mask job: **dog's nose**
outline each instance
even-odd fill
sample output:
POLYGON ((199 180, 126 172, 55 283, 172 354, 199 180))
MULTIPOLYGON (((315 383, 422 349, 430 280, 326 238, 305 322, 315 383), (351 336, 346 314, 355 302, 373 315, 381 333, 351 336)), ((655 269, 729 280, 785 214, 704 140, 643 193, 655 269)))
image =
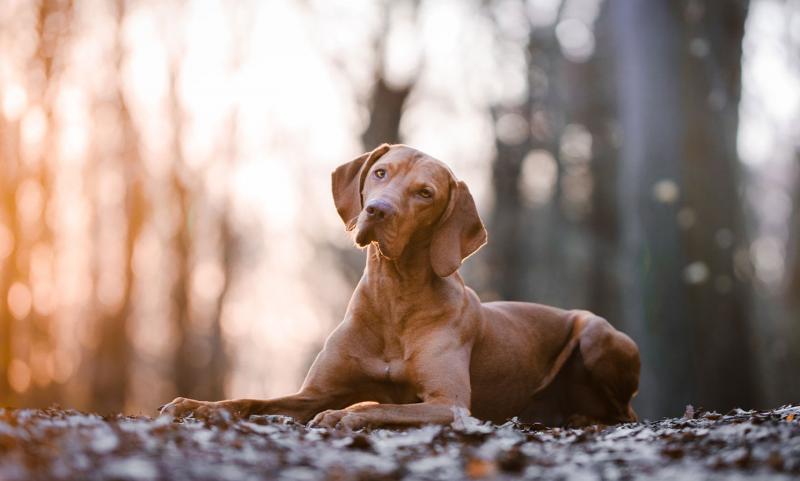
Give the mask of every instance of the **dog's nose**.
POLYGON ((369 218, 373 220, 380 221, 384 220, 395 214, 396 210, 389 202, 381 199, 376 199, 369 202, 366 207, 365 210, 369 218))

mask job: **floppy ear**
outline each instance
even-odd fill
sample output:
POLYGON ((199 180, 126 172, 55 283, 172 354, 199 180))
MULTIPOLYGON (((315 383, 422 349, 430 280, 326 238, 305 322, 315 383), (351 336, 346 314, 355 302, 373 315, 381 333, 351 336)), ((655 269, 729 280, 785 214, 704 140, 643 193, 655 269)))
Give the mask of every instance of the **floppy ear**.
POLYGON ((366 174, 373 163, 390 149, 390 144, 383 144, 372 151, 363 154, 355 159, 336 168, 332 175, 332 190, 334 201, 337 211, 345 224, 347 230, 351 230, 355 227, 356 219, 362 209, 362 197, 361 192, 366 174))
POLYGON ((464 181, 457 181, 451 187, 450 200, 441 223, 433 235, 431 246, 431 262, 434 272, 440 277, 447 277, 456 271, 464 260, 485 244, 487 240, 487 233, 478 214, 474 201, 464 181))

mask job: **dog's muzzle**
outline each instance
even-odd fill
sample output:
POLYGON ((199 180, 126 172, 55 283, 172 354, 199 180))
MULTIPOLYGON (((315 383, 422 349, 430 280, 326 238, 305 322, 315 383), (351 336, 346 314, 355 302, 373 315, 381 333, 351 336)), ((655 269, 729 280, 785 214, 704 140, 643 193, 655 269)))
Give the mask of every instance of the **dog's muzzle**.
POLYGON ((392 204, 385 200, 381 199, 373 199, 367 203, 362 214, 358 227, 358 231, 355 239, 357 244, 362 247, 366 246, 373 241, 378 241, 376 230, 395 217, 397 210, 392 204))

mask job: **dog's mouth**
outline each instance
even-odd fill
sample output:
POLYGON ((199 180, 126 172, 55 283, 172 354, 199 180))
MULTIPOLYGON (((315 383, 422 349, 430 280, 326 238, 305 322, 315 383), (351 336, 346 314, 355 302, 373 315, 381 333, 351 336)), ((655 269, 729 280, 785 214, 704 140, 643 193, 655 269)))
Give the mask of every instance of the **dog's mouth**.
POLYGON ((391 236, 387 230, 387 226, 379 223, 371 222, 367 220, 359 223, 356 230, 355 241, 358 246, 362 248, 374 243, 378 248, 382 256, 389 258, 394 258, 396 256, 392 247, 391 236))
POLYGON ((356 233, 355 240, 356 244, 360 247, 365 247, 373 241, 378 240, 375 237, 374 230, 373 226, 365 227, 359 227, 356 233))

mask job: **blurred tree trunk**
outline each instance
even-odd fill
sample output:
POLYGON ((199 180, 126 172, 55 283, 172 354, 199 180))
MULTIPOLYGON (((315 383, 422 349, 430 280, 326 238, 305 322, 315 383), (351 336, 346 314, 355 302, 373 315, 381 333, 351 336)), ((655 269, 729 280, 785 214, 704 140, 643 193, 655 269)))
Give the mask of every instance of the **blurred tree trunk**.
POLYGON ((733 272, 736 243, 744 244, 738 184, 738 161, 735 149, 740 73, 739 69, 745 5, 740 2, 717 6, 704 2, 641 2, 627 0, 609 3, 619 55, 617 74, 623 141, 620 175, 620 210, 627 263, 624 279, 624 313, 642 350, 643 364, 640 410, 645 417, 674 414, 690 403, 717 409, 753 405, 757 400, 752 368, 752 351, 749 345, 748 286, 733 272))
MULTIPOLYGON (((134 308, 133 298, 135 281, 134 262, 134 253, 146 217, 146 204, 139 173, 134 173, 126 187, 125 202, 125 211, 127 222, 124 238, 122 299, 118 307, 112 312, 101 317, 98 348, 93 361, 93 376, 91 382, 93 398, 93 408, 102 413, 120 412, 125 408, 133 353, 128 336, 128 328, 134 308)), ((128 157, 134 153, 130 153, 125 156, 128 171, 132 170, 132 164, 138 160, 138 156, 128 157)), ((138 148, 131 145, 130 139, 125 150, 138 148)), ((126 109, 122 107, 120 113, 127 116, 126 109)), ((132 133, 129 129, 125 136, 132 133)))
POLYGON ((543 302, 568 307, 585 307, 586 265, 585 219, 574 211, 564 187, 569 161, 563 157, 561 147, 568 116, 566 99, 570 94, 565 77, 569 68, 559 49, 554 30, 561 16, 560 10, 553 26, 534 28, 530 31, 526 47, 528 84, 528 93, 525 102, 518 106, 493 108, 496 131, 495 140, 496 156, 492 166, 492 181, 495 200, 489 218, 490 242, 487 247, 487 260, 491 267, 489 285, 493 296, 505 299, 543 302), (527 188, 526 163, 534 161, 532 155, 545 156, 555 163, 555 175, 550 193, 533 203, 521 190, 527 188), (509 118, 520 123, 525 136, 508 135, 509 118))
POLYGON ((693 86, 684 91, 682 106, 684 111, 683 169, 686 195, 684 205, 695 213, 697 221, 685 231, 686 252, 690 263, 704 262, 708 267, 709 275, 707 281, 692 284, 688 290, 696 321, 697 344, 696 369, 699 380, 698 403, 723 408, 737 406, 752 407, 760 401, 754 371, 756 363, 751 342, 750 314, 752 297, 750 280, 738 274, 735 263, 738 251, 746 252, 749 244, 744 228, 743 201, 740 195, 740 167, 736 145, 741 84, 741 65, 742 43, 748 1, 738 0, 722 3, 713 1, 689 3, 685 10, 684 53, 681 72, 684 85, 693 86))
POLYGON ((790 230, 787 248, 785 279, 784 304, 785 308, 779 332, 784 336, 785 350, 788 354, 780 369, 778 378, 784 380, 784 388, 780 394, 779 402, 788 403, 800 398, 800 384, 793 382, 796 378, 796 366, 800 365, 800 150, 795 154, 796 160, 795 164, 796 172, 795 179, 793 208, 789 226, 790 230))
MULTIPOLYGON (((221 259, 224 277, 222 287, 217 297, 212 314, 209 341, 211 353, 209 357, 210 361, 205 373, 205 383, 200 398, 205 399, 221 399, 225 397, 225 383, 229 366, 229 361, 222 329, 222 316, 238 263, 237 255, 240 242, 232 224, 229 212, 232 207, 228 205, 222 205, 219 220, 221 259)), ((231 137, 232 144, 235 138, 231 137)))
POLYGON ((617 97, 613 80, 615 53, 612 39, 613 29, 607 8, 602 8, 594 28, 596 42, 595 53, 587 62, 577 65, 577 72, 570 92, 578 105, 575 117, 586 126, 592 138, 590 167, 592 184, 591 204, 587 222, 588 231, 591 237, 591 263, 588 276, 587 308, 607 319, 617 327, 627 331, 628 326, 624 325, 621 311, 618 260, 619 232, 619 208, 617 200, 618 184, 617 180, 619 150, 617 136, 616 105, 617 97))
MULTIPOLYGON (((41 143, 41 150, 35 163, 36 169, 31 178, 42 188, 42 203, 36 228, 28 244, 39 247, 52 248, 53 242, 53 232, 46 216, 50 205, 50 199, 54 192, 53 173, 56 157, 57 126, 54 116, 55 97, 58 91, 59 70, 56 59, 60 54, 69 32, 73 9, 72 2, 41 2, 38 7, 36 27, 37 35, 37 46, 34 55, 35 61, 41 64, 44 75, 41 89, 36 94, 36 101, 44 113, 46 125, 44 137, 41 143)), ((52 317, 49 312, 40 312, 35 304, 31 310, 29 325, 31 330, 29 359, 35 381, 27 397, 32 405, 46 405, 53 399, 58 398, 58 385, 53 382, 44 361, 54 350, 56 341, 51 337, 52 327, 52 317)), ((51 282, 53 277, 52 259, 40 259, 35 262, 44 263, 45 271, 37 274, 47 276, 47 280, 29 278, 29 287, 33 293, 37 287, 34 282, 51 282)), ((33 265, 33 248, 29 254, 28 264, 33 265)))
MULTIPOLYGON (((195 240, 200 233, 199 220, 195 218, 204 206, 196 194, 199 184, 188 168, 183 155, 184 115, 179 98, 178 85, 180 54, 173 58, 170 72, 169 111, 173 134, 172 147, 172 168, 170 174, 170 185, 177 207, 178 216, 174 239, 175 265, 176 274, 172 289, 173 316, 177 338, 172 361, 172 377, 178 395, 202 399, 220 399, 224 397, 225 377, 227 373, 227 358, 221 326, 221 317, 235 267, 235 255, 239 241, 230 223, 230 207, 226 205, 210 207, 218 216, 213 226, 220 239, 214 247, 220 249, 224 277, 221 289, 210 311, 201 313, 192 307, 199 301, 193 297, 192 283, 198 248, 195 240)), ((234 143, 236 138, 235 123, 232 119, 227 139, 228 149, 222 155, 230 164, 235 157, 234 143)))
MULTIPOLYGON (((171 184, 176 196, 176 202, 178 209, 178 221, 174 242, 176 269, 176 276, 172 291, 172 299, 174 311, 174 321, 176 326, 177 342, 175 353, 173 359, 173 377, 178 394, 182 396, 193 397, 198 380, 194 372, 193 359, 195 355, 193 342, 192 321, 190 316, 189 295, 191 272, 190 256, 191 256, 190 212, 191 208, 189 190, 184 186, 179 171, 182 166, 175 166, 172 173, 171 184)), ((176 136, 180 131, 179 127, 175 127, 176 136)))
MULTIPOLYGON (((392 2, 388 2, 383 5, 382 18, 383 28, 379 30, 375 42, 376 60, 374 69, 375 73, 375 81, 369 101, 369 122, 361 137, 365 150, 371 150, 383 143, 400 143, 400 124, 407 100, 415 84, 413 77, 408 81, 400 84, 388 78, 385 67, 387 54, 386 41, 386 33, 391 26, 390 17, 392 9, 392 2)), ((410 4, 415 13, 418 6, 418 0, 411 0, 410 4)))
MULTIPOLYGON (((394 86, 385 78, 385 74, 382 68, 384 53, 381 49, 375 72, 375 83, 368 103, 369 111, 369 122, 361 137, 364 150, 371 150, 384 143, 398 143, 402 141, 400 134, 400 123, 404 112, 407 99, 413 88, 413 83, 400 86, 394 86)), ((337 251, 337 257, 340 261, 341 270, 350 278, 354 287, 360 277, 363 269, 364 257, 361 251, 350 248, 342 250, 329 243, 329 249, 337 251)))
MULTIPOLYGON (((390 17, 393 6, 392 2, 385 2, 382 6, 382 28, 378 29, 373 45, 375 53, 375 62, 373 67, 374 81, 369 97, 366 102, 369 113, 369 122, 360 136, 364 151, 371 150, 383 143, 401 143, 400 126, 409 96, 414 89, 416 76, 412 76, 407 82, 396 82, 388 78, 385 66, 387 58, 386 34, 391 26, 390 17)), ((334 244, 325 242, 325 248, 334 252, 341 271, 354 287, 361 276, 364 264, 364 252, 350 248, 342 249, 334 244)), ((418 0, 409 0, 415 15, 418 7, 418 0)), ((398 1, 394 6, 402 4, 398 1)))
POLYGON ((57 59, 68 32, 72 10, 71 2, 43 2, 34 7, 34 40, 32 55, 28 60, 29 103, 40 110, 44 120, 42 131, 43 137, 27 159, 20 147, 20 122, 16 120, 9 125, 4 118, 0 122, 0 158, 3 171, 0 175, 0 221, 10 237, 11 246, 0 273, 0 402, 13 402, 21 400, 30 405, 44 405, 55 396, 58 388, 52 381, 47 365, 47 356, 54 348, 50 312, 41 310, 36 294, 40 283, 51 283, 53 274, 52 257, 45 255, 53 245, 53 234, 46 217, 52 191, 52 157, 55 153, 56 127, 53 113, 54 97, 58 79, 57 59), (30 295, 32 302, 23 318, 15 320, 9 306, 9 288, 18 281, 30 295), (22 393, 13 394, 9 382, 9 366, 14 358, 19 358, 30 370, 30 380, 22 393), (35 212, 29 209, 30 203, 20 199, 21 186, 41 201, 35 212))
POLYGON ((192 202, 191 189, 186 185, 189 181, 182 150, 183 132, 183 112, 180 104, 178 88, 179 58, 177 54, 172 61, 170 73, 169 109, 172 126, 172 168, 170 174, 170 186, 173 193, 178 215, 174 241, 175 265, 176 275, 173 285, 171 298, 174 311, 173 316, 177 338, 173 357, 172 374, 177 393, 181 396, 192 397, 198 388, 198 382, 202 382, 203 376, 198 377, 195 360, 197 356, 190 307, 190 296, 192 265, 192 202))
MULTIPOLYGON (((533 262, 534 250, 526 245, 526 233, 530 233, 523 225, 526 214, 518 184, 522 168, 522 161, 530 150, 533 142, 529 133, 521 142, 511 143, 504 141, 496 132, 495 137, 496 154, 492 167, 492 189, 494 196, 493 207, 488 219, 488 228, 491 233, 491 242, 486 245, 487 259, 491 267, 489 286, 491 297, 519 300, 529 298, 524 289, 524 279, 528 270, 533 262)), ((493 114, 495 126, 503 115, 518 115, 525 120, 527 128, 532 108, 530 99, 517 109, 495 108, 493 114)))
POLYGON ((491 242, 487 250, 492 274, 491 287, 498 290, 494 295, 501 298, 539 301, 567 307, 590 308, 619 326, 620 315, 616 260, 618 233, 616 190, 616 154, 614 92, 611 42, 608 15, 602 14, 595 27, 597 42, 596 53, 585 62, 573 62, 563 57, 554 31, 565 12, 565 3, 561 2, 554 24, 548 27, 533 27, 528 38, 528 98, 524 104, 511 109, 494 107, 493 116, 498 127, 504 115, 520 115, 526 122, 527 136, 510 143, 498 130, 495 143, 497 154, 493 166, 494 208, 490 217, 491 242), (532 204, 521 191, 532 171, 541 176, 539 167, 526 166, 532 154, 549 156, 558 163, 550 197, 532 204), (591 147, 585 152, 576 152, 576 132, 580 136, 587 133, 591 147))
MULTIPOLYGON (((120 130, 120 145, 115 149, 120 158, 119 164, 125 188, 124 203, 124 230, 120 237, 124 243, 122 262, 123 283, 121 287, 122 299, 109 313, 107 308, 97 309, 102 313, 99 319, 98 345, 91 365, 92 372, 91 387, 93 408, 102 413, 121 412, 125 406, 132 359, 132 351, 128 335, 128 328, 134 307, 133 299, 135 284, 134 257, 136 247, 145 219, 147 207, 142 182, 141 160, 139 148, 139 135, 122 88, 122 72, 125 56, 122 37, 122 27, 126 13, 125 0, 119 0, 116 5, 116 43, 114 47, 116 79, 114 90, 114 109, 117 113, 120 130)), ((95 280, 98 280, 98 272, 106 267, 98 264, 95 268, 95 280)))
POLYGON ((9 368, 13 359, 13 339, 15 335, 15 320, 11 312, 7 301, 9 290, 18 274, 17 269, 18 252, 20 244, 14 198, 19 174, 19 151, 17 147, 18 142, 19 122, 10 123, 5 120, 4 116, 0 115, 0 162, 3 167, 0 171, 0 221, 10 242, 6 257, 0 260, 0 405, 11 405, 14 401, 14 394, 9 383, 9 368))
POLYGON ((413 84, 396 87, 389 83, 379 68, 370 101, 370 119, 367 127, 362 136, 362 141, 365 149, 370 150, 383 143, 400 143, 400 123, 407 98, 413 88, 413 84))
MULTIPOLYGON (((231 204, 232 194, 228 191, 218 210, 217 226, 220 238, 219 243, 219 248, 221 252, 220 261, 223 271, 222 285, 215 302, 211 320, 211 330, 209 334, 211 350, 210 360, 206 375, 208 379, 203 395, 203 399, 223 399, 226 395, 225 387, 230 361, 226 346, 222 325, 224 310, 233 283, 233 279, 240 267, 240 253, 242 240, 234 225, 231 213, 235 209, 231 204)), ((223 157, 226 167, 233 171, 238 158, 237 144, 238 132, 238 111, 234 110, 231 114, 223 157)), ((233 62, 234 68, 238 68, 239 63, 238 59, 233 62)))
POLYGON ((796 305, 800 308, 800 150, 796 155, 795 170, 793 206, 789 224, 789 234, 785 277, 787 281, 786 285, 785 296, 788 302, 796 305))

